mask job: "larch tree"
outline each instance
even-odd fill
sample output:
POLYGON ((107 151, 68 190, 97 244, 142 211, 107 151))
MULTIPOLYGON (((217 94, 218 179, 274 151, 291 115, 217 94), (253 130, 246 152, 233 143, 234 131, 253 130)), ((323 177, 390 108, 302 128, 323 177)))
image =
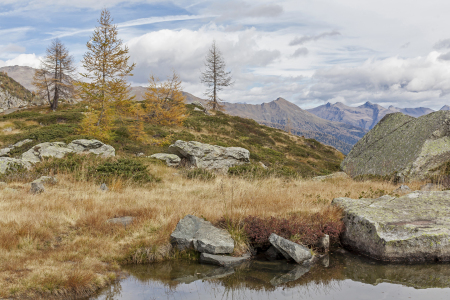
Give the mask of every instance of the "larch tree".
POLYGON ((218 92, 222 90, 225 87, 231 86, 233 84, 231 74, 231 72, 226 72, 225 69, 226 66, 221 53, 217 46, 214 40, 209 50, 205 60, 205 71, 202 73, 200 78, 202 83, 205 83, 208 87, 205 93, 209 100, 208 104, 212 110, 223 110, 223 104, 220 104, 221 100, 218 96, 218 92))
POLYGON ((86 134, 106 140, 110 139, 114 123, 117 119, 122 120, 127 117, 135 121, 127 126, 133 136, 138 137, 142 132, 143 126, 138 117, 138 110, 130 94, 130 85, 126 82, 126 77, 134 75, 131 73, 134 68, 135 64, 128 65, 129 56, 128 55, 129 50, 118 37, 117 25, 112 24, 112 20, 109 10, 105 9, 101 13, 98 27, 96 27, 90 41, 86 43, 88 49, 83 58, 82 64, 87 73, 81 74, 86 80, 85 82, 78 82, 80 97, 89 104, 90 111, 82 121, 80 133, 86 134))
POLYGON ((161 82, 153 76, 150 77, 149 84, 142 103, 143 111, 144 120, 150 123, 167 126, 180 126, 187 117, 187 113, 185 105, 186 97, 182 94, 181 85, 181 81, 178 74, 175 71, 165 82, 161 82))
POLYGON ((74 80, 73 80, 75 68, 73 58, 66 47, 59 39, 54 39, 46 50, 46 55, 42 60, 41 58, 40 68, 36 70, 33 79, 33 83, 36 88, 36 93, 41 97, 47 100, 52 110, 57 110, 59 101, 61 99, 71 99, 74 95, 74 80))

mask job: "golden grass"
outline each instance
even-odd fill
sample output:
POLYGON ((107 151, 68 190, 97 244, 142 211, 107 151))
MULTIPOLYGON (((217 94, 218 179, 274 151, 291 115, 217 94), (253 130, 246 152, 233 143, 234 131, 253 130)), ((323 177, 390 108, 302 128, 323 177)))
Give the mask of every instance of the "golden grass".
MULTIPOLYGON (((111 185, 109 192, 101 192, 98 186, 90 183, 75 182, 68 176, 58 175, 59 184, 46 187, 45 193, 38 195, 29 194, 29 184, 13 183, 7 187, 18 190, 0 189, 0 297, 23 296, 34 298, 64 298, 70 295, 87 295, 115 279, 120 269, 119 263, 130 261, 147 262, 164 256, 164 251, 171 233, 179 220, 187 214, 193 214, 215 222, 225 217, 238 221, 250 215, 262 217, 287 217, 296 213, 311 213, 320 212, 329 218, 340 218, 340 211, 328 205, 333 198, 344 196, 358 198, 363 192, 375 194, 383 190, 388 193, 398 187, 388 182, 358 182, 348 179, 338 179, 319 182, 300 180, 287 181, 275 178, 251 181, 223 176, 207 182, 186 179, 175 170, 162 166, 153 166, 153 173, 163 181, 147 188, 131 186, 119 181, 111 185), (106 224, 107 219, 120 216, 133 216, 136 220, 128 227, 106 224)), ((417 189, 422 183, 411 183, 410 188, 417 189)))

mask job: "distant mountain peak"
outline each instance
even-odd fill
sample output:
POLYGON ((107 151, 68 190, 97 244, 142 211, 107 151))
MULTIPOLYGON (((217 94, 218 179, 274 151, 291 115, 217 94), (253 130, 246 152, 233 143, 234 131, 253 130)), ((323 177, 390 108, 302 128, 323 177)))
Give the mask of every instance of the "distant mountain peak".
POLYGON ((450 110, 450 106, 449 105, 445 105, 439 110, 450 110))

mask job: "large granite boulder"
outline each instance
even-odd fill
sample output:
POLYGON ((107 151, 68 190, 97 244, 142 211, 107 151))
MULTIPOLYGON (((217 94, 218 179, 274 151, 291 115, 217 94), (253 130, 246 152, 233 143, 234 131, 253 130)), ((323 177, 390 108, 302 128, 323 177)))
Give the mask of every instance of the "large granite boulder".
POLYGON ((298 263, 302 263, 306 261, 311 259, 312 257, 311 251, 307 248, 301 245, 295 243, 277 235, 273 233, 269 237, 269 241, 286 259, 291 260, 291 259, 298 263))
POLYGON ((48 157, 63 158, 66 154, 71 153, 91 153, 105 157, 115 156, 115 149, 111 146, 103 143, 97 140, 91 140, 81 139, 79 140, 75 140, 68 144, 61 142, 49 142, 41 143, 33 147, 29 150, 21 155, 21 159, 28 162, 33 163, 37 163, 48 157))
POLYGON ((167 166, 172 167, 178 167, 181 161, 181 158, 178 156, 174 154, 161 153, 157 153, 150 156, 150 158, 154 158, 156 159, 165 161, 167 166))
POLYGON ((342 163, 341 168, 352 177, 370 174, 383 176, 388 175, 397 175, 401 181, 424 179, 437 174, 436 168, 450 160, 450 111, 439 111, 417 118, 410 117, 401 113, 388 114, 354 146, 342 163))
POLYGON ((179 140, 169 146, 169 153, 174 154, 187 161, 193 167, 222 171, 227 171, 229 167, 245 164, 250 162, 250 154, 248 150, 240 147, 225 147, 206 144, 194 141, 187 142, 179 140))
POLYGON ((202 253, 217 254, 223 254, 232 253, 234 250, 234 241, 229 233, 225 230, 214 227, 211 223, 195 216, 191 215, 188 215, 180 220, 171 236, 171 242, 180 250, 184 250, 192 248, 202 253))
POLYGON ((345 230, 341 237, 341 242, 347 247, 371 257, 380 260, 394 262, 439 261, 450 261, 450 191, 438 191, 430 192, 414 192, 398 198, 386 195, 376 199, 363 199, 337 198, 333 200, 332 204, 342 208, 344 212, 344 218, 345 230))

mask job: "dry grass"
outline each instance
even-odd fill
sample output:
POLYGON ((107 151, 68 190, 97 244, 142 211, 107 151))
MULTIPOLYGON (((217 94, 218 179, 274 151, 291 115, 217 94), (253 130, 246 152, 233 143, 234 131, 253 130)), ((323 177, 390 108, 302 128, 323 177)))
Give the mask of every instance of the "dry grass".
MULTIPOLYGON (((143 262, 163 257, 170 235, 179 220, 187 214, 201 216, 210 221, 216 222, 224 218, 238 221, 250 215, 262 217, 287 217, 293 214, 321 212, 326 218, 340 218, 340 212, 328 205, 333 198, 343 196, 357 198, 362 194, 390 192, 398 186, 385 182, 356 182, 349 179, 332 180, 321 182, 295 180, 269 179, 248 181, 240 178, 220 177, 208 182, 185 179, 174 170, 163 166, 154 166, 152 173, 164 180, 148 188, 129 186, 119 180, 110 186, 110 192, 100 192, 96 184, 74 182, 67 176, 60 175, 58 185, 46 187, 46 192, 39 195, 29 194, 29 185, 20 183, 9 184, 16 192, 5 189, 0 191, 0 297, 19 297, 44 298, 55 297, 66 298, 70 295, 86 295, 114 280, 120 269, 119 263, 130 261, 143 262), (105 220, 120 216, 135 216, 135 222, 127 227, 107 224, 105 220)), ((415 183, 408 185, 416 190, 423 183, 415 183)))

